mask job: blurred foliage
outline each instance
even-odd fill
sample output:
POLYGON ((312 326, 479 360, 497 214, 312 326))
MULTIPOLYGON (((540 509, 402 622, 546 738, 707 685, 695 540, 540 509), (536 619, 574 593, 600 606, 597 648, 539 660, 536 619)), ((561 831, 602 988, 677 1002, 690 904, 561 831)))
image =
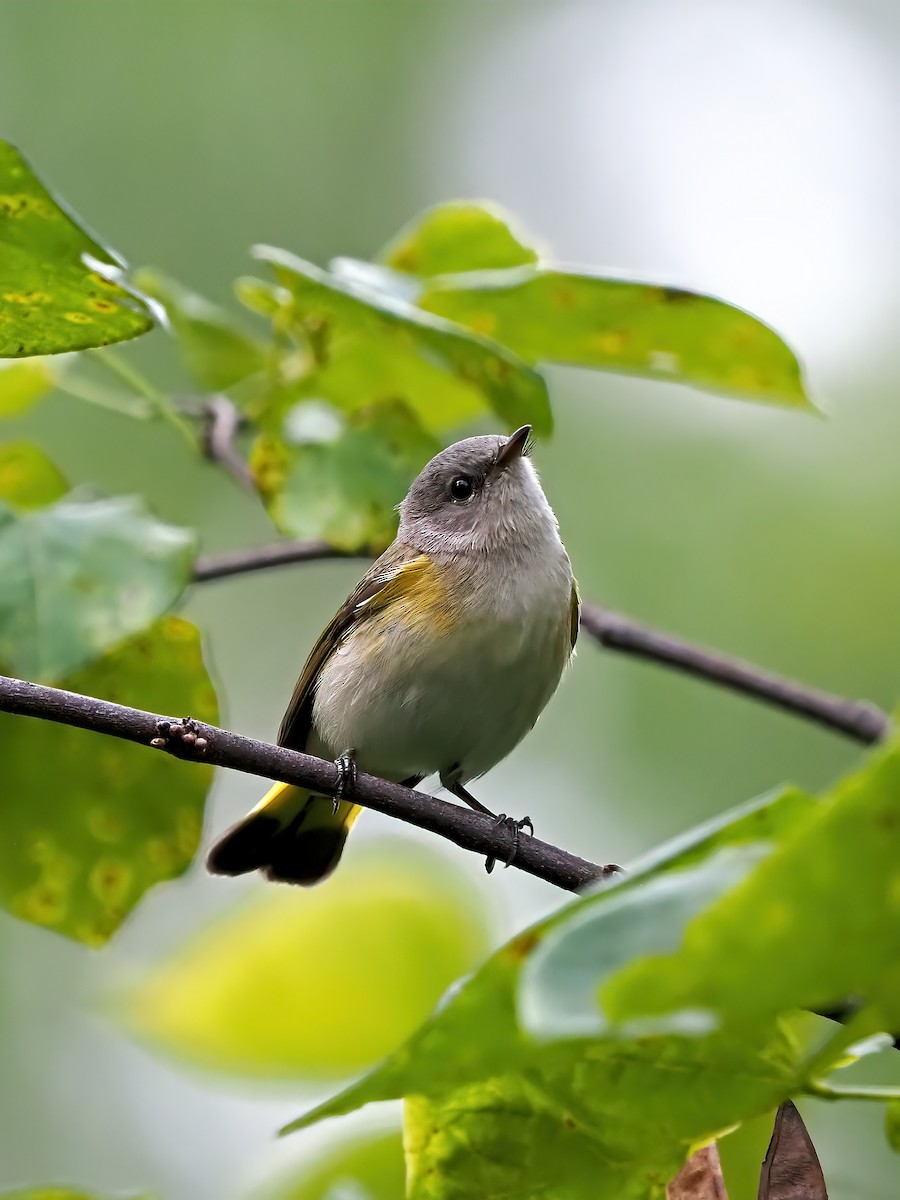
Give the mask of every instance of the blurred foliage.
MULTIPOLYGON (((0 1200, 104 1200, 95 1193, 89 1193, 79 1189, 51 1185, 47 1186, 31 1187, 0 1193, 0 1200)), ((151 1195, 135 1196, 124 1197, 119 1197, 118 1200, 156 1200, 151 1195)))
POLYGON ((451 202, 426 211, 399 232, 377 257, 379 261, 396 271, 425 278, 468 271, 510 268, 535 263, 538 258, 538 251, 525 241, 525 235, 515 230, 509 217, 500 210, 484 205, 462 202, 451 202))
POLYGON ((889 1144, 893 1150, 900 1153, 900 1099, 887 1103, 885 1111, 885 1133, 889 1144))
POLYGON ((0 140, 0 297, 0 357, 19 358, 106 345, 143 334, 153 325, 144 305, 118 283, 119 264, 53 199, 15 148, 0 140))
MULTIPOLYGON (((4 802, 0 810, 0 902, 16 916, 94 946, 104 944, 152 885, 181 874, 191 862, 199 845, 205 796, 211 781, 211 767, 181 764, 169 756, 64 725, 27 721, 0 714, 0 757, 4 765, 4 802)), ((182 619, 170 615, 58 683, 69 690, 163 713, 190 713, 202 721, 217 721, 216 697, 203 664, 197 629, 182 619)))
POLYGON ((403 1147, 400 1131, 379 1133, 343 1141, 335 1148, 309 1162, 304 1162, 302 1173, 290 1172, 271 1189, 264 1192, 264 1200, 345 1200, 399 1200, 405 1194, 405 1169, 403 1147))
MULTIPOLYGON (((143 629, 175 604, 189 578, 195 546, 192 533, 155 521, 135 498, 83 499, 72 496, 32 511, 21 512, 0 502, 0 661, 15 673, 30 679, 52 680, 98 657, 126 636, 143 629)), ((49 497, 47 460, 35 456, 19 459, 17 494, 49 497)))
POLYGON ((52 362, 41 358, 22 360, 0 360, 0 417, 7 418, 18 416, 26 412, 53 387, 56 376, 52 362))
POLYGON ((60 499, 69 489, 65 479, 60 471, 38 446, 25 442, 0 442, 0 500, 17 509, 41 508, 60 499))
MULTIPOLYGON (((791 1094, 842 1094, 826 1077, 859 1053, 858 1039, 900 1023, 897 1004, 900 753, 893 742, 820 800, 786 787, 650 854, 618 885, 580 898, 516 937, 479 967, 490 938, 483 907, 464 882, 427 858, 347 866, 328 887, 310 894, 276 890, 192 940, 127 993, 124 1016, 135 1032, 177 1058, 244 1077, 330 1079, 381 1065, 290 1127, 299 1128, 377 1100, 405 1099, 406 1192, 414 1200, 501 1194, 509 1200, 657 1199, 695 1144, 772 1111, 791 1094), (794 1010, 837 1003, 847 996, 864 997, 847 1030, 801 1029, 794 1010)), ((500 209, 463 200, 431 209, 404 228, 371 262, 335 258, 326 270, 269 246, 255 250, 273 278, 238 280, 243 322, 155 269, 140 271, 126 289, 112 259, 52 198, 5 142, 0 147, 0 354, 17 358, 105 345, 149 330, 154 310, 172 335, 187 386, 162 389, 110 352, 53 363, 34 356, 0 369, 0 418, 25 414, 53 385, 118 412, 166 424, 197 464, 216 449, 199 393, 225 392, 236 414, 232 453, 247 468, 260 504, 280 531, 374 553, 394 537, 396 502, 436 448, 475 422, 552 429, 548 382, 534 364, 558 362, 661 379, 791 408, 811 408, 795 354, 767 325, 719 299, 680 289, 558 269, 500 209), (116 374, 116 392, 97 386, 93 368, 116 374)), ((157 521, 141 501, 74 492, 41 448, 21 440, 0 445, 0 659, 5 670, 151 710, 215 721, 217 704, 193 627, 172 614, 190 580, 197 541, 192 531, 157 521)), ((197 851, 210 770, 68 728, 0 717, 5 790, 0 817, 0 900, 18 917, 95 946, 105 942, 152 884, 183 872, 197 851)), ((396 1134, 345 1145, 289 1181, 286 1197, 396 1196, 402 1184, 396 1134)))
POLYGON ((173 1053, 212 1068, 242 1075, 271 1078, 334 1078, 367 1068, 392 1050, 426 1018, 447 987, 481 960, 489 945, 486 915, 465 878, 434 855, 399 843, 375 863, 349 863, 328 886, 308 894, 276 888, 182 948, 129 995, 124 1016, 135 1031, 173 1053))
POLYGON ((266 359, 264 345, 246 332, 222 309, 159 272, 147 269, 134 272, 134 284, 140 291, 161 303, 169 320, 185 368, 203 389, 215 391, 226 388, 263 369, 266 359))

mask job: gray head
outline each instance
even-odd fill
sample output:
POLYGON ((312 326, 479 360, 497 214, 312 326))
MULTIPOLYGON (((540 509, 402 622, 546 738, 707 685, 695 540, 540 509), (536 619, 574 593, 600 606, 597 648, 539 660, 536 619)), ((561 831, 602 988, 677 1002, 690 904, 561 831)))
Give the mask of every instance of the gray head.
POLYGON ((544 495, 536 473, 527 456, 531 426, 524 426, 509 437, 493 435, 469 438, 451 445, 432 459, 417 477, 400 507, 399 539, 417 549, 434 556, 444 551, 532 551, 550 538, 558 540, 556 519, 544 495))

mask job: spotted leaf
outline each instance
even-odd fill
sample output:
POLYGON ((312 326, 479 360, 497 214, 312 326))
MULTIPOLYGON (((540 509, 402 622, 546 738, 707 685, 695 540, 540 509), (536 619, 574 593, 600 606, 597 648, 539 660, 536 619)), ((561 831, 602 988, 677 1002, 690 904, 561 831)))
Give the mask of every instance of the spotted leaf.
MULTIPOLYGON (((178 761, 163 753, 62 725, 4 715, 0 717, 0 759, 3 763, 3 803, 0 807, 0 902, 17 917, 91 945, 103 945, 150 886, 184 872, 199 844, 205 796, 211 779, 210 767, 178 761)), ((197 629, 179 618, 169 617, 59 683, 66 689, 171 715, 188 714, 209 723, 218 720, 215 693, 203 663, 197 629)))

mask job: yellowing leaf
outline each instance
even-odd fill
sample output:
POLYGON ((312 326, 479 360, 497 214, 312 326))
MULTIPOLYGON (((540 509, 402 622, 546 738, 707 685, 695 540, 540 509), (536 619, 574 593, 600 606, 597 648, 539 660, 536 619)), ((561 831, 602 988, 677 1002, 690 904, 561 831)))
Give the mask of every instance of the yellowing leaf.
POLYGON ((57 500, 68 491, 68 485, 64 477, 52 461, 36 446, 27 442, 0 442, 0 499, 15 508, 22 509, 40 508, 57 500))
POLYGON ((121 265, 105 248, 93 239, 41 184, 19 152, 8 143, 0 141, 0 357, 17 358, 56 353, 112 344, 142 334, 153 326, 144 304, 115 280, 121 265))
POLYGON ((775 331, 750 314, 715 297, 678 288, 540 267, 524 267, 512 270, 474 273, 466 277, 440 279, 428 287, 419 302, 422 308, 493 338, 529 362, 558 362, 679 382, 718 392, 794 408, 813 408, 804 390, 801 368, 796 356, 775 331))
POLYGON ((478 270, 508 268, 537 262, 537 252, 522 239, 523 235, 515 229, 513 219, 497 206, 469 201, 458 201, 439 205, 420 214, 399 232, 378 256, 379 261, 396 270, 423 277, 478 270))
POLYGON ((46 358, 36 357, 27 359, 0 361, 0 418, 8 418, 20 416, 31 408, 53 386, 56 374, 46 358))
POLYGON ((267 888, 264 895, 189 942, 130 994, 125 1004, 128 1023, 137 1033, 180 1057, 220 1071, 266 1078, 335 1077, 362 1069, 392 1050, 426 1017, 448 985, 474 965, 486 948, 484 919, 472 896, 471 883, 423 848, 388 843, 366 863, 357 858, 324 886, 316 889, 267 888))
MULTIPOLYGON (((0 759, 3 765, 3 802, 0 806, 0 902, 17 917, 91 945, 103 945, 150 886, 183 873, 197 850, 202 825, 203 807, 212 772, 208 766, 178 761, 163 753, 63 725, 0 714, 0 759)), ((216 697, 202 661, 198 631, 185 621, 170 616, 60 683, 69 690, 172 715, 189 714, 212 724, 217 720, 216 697)))

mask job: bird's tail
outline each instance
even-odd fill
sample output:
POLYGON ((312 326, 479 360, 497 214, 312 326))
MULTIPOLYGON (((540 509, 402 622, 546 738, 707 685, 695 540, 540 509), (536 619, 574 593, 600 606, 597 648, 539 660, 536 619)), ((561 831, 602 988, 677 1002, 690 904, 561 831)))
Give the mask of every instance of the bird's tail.
POLYGON ((282 783, 274 785, 255 808, 216 842, 208 855, 207 866, 212 873, 234 876, 261 869, 269 879, 309 886, 321 881, 333 871, 339 861, 347 835, 361 809, 347 800, 335 803, 330 797, 317 796, 303 789, 282 783))

